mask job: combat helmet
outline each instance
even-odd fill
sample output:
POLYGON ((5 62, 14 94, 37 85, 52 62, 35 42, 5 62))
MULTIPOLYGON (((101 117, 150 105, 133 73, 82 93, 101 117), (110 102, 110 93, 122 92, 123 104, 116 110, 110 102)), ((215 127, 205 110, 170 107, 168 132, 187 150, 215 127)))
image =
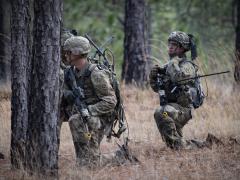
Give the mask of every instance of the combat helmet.
POLYGON ((74 36, 66 40, 66 42, 64 44, 64 50, 67 51, 71 51, 72 54, 77 55, 88 54, 90 52, 91 48, 89 41, 84 37, 80 36, 74 36))
POLYGON ((188 49, 189 51, 191 47, 190 46, 190 37, 184 32, 179 31, 175 31, 171 33, 168 38, 168 41, 174 41, 180 44, 184 49, 188 51, 188 49))

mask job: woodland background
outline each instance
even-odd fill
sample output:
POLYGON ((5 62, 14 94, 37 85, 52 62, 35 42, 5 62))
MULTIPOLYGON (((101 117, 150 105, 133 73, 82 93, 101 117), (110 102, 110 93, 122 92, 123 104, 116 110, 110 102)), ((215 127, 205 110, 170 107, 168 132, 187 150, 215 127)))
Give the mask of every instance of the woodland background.
MULTIPOLYGON (((0 159, 0 179, 39 179, 39 175, 49 175, 48 171, 56 175, 61 179, 203 179, 237 179, 240 175, 240 119, 239 110, 240 104, 239 85, 240 75, 239 71, 240 27, 240 0, 210 0, 184 0, 180 1, 168 0, 140 0, 136 1, 126 0, 91 0, 87 1, 79 0, 66 0, 62 1, 40 0, 36 1, 20 0, 12 0, 11 4, 6 0, 0 0, 0 109, 0 152, 4 155, 4 159, 0 159), (121 83, 121 91, 129 127, 130 148, 142 163, 136 165, 128 164, 121 166, 108 166, 95 169, 83 169, 75 166, 75 154, 70 131, 67 123, 63 123, 60 138, 59 152, 56 137, 57 113, 50 119, 46 106, 48 102, 52 102, 49 107, 56 113, 59 100, 51 96, 51 92, 56 92, 58 88, 58 70, 60 62, 59 54, 60 26, 69 29, 76 29, 79 35, 89 34, 100 47, 110 36, 114 36, 114 41, 106 46, 112 50, 115 58, 117 76, 121 83), (193 138, 204 140, 208 133, 212 133, 224 142, 223 146, 215 146, 198 150, 172 151, 165 146, 156 127, 153 116, 154 110, 159 104, 159 97, 148 86, 147 76, 151 66, 155 64, 162 65, 168 61, 167 48, 167 40, 169 33, 176 30, 180 30, 192 34, 196 37, 199 56, 196 62, 199 66, 200 74, 204 74, 227 70, 232 71, 228 74, 201 79, 207 96, 204 105, 195 111, 194 117, 184 128, 184 136, 188 139, 193 138), (146 57, 143 80, 141 87, 133 75, 128 82, 128 77, 125 65, 132 62, 126 50, 127 43, 126 36, 126 3, 132 3, 138 2, 136 6, 144 5, 144 12, 138 17, 143 17, 144 30, 142 35, 145 47, 146 57), (36 139, 45 140, 51 137, 47 148, 40 143, 35 147, 30 144, 22 144, 21 140, 38 143, 36 139), (53 125, 53 129, 44 132, 45 136, 39 138, 38 134, 41 127, 49 127, 53 125), (49 52, 53 57, 43 57, 41 52, 49 52), (30 168, 36 174, 32 176, 27 173, 30 168), (53 150, 52 156, 47 154, 48 148, 53 150), (51 20, 54 20, 54 25, 48 25, 51 20), (51 37, 45 32, 54 32, 51 37), (22 164, 27 159, 31 163, 22 164), (37 91, 43 87, 44 92, 37 91), (37 136, 29 136, 33 132, 37 136), (40 162, 39 157, 45 159, 40 162), (47 119, 42 121, 41 117, 47 119), (18 12, 20 16, 15 16, 18 12), (20 54, 20 58, 16 58, 20 54)), ((108 143, 104 140, 101 146, 102 154, 111 154, 118 148, 115 142, 122 143, 121 139, 108 143)), ((138 60, 133 61, 137 67, 138 60)), ((94 53, 94 48, 90 55, 94 53)))

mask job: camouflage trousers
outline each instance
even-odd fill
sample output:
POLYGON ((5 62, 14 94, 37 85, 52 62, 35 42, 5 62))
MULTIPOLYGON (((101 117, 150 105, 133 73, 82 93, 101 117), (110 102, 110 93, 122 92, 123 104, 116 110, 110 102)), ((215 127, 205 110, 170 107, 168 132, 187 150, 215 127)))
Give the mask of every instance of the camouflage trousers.
POLYGON ((75 114, 70 117, 69 122, 70 129, 71 131, 74 144, 77 162, 78 166, 95 166, 99 165, 100 161, 100 143, 102 140, 104 136, 104 131, 105 127, 103 123, 102 118, 98 117, 91 117, 91 119, 86 124, 84 121, 81 117, 80 114, 75 114))
POLYGON ((180 148, 186 144, 186 143, 183 138, 182 129, 187 122, 192 118, 191 112, 191 108, 187 108, 183 107, 178 104, 174 103, 170 103, 164 106, 161 106, 155 110, 154 117, 158 128, 163 140, 166 144, 167 146, 171 148, 176 149, 180 148))

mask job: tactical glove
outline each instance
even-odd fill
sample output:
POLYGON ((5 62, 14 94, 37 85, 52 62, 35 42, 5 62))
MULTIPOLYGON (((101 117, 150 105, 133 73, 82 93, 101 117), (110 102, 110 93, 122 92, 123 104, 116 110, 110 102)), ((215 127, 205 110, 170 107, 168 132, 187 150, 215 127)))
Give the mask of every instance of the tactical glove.
POLYGON ((74 103, 75 97, 72 91, 70 90, 64 90, 63 94, 63 98, 65 102, 69 105, 72 105, 74 103))
POLYGON ((158 91, 157 80, 157 75, 160 68, 158 65, 155 65, 150 72, 149 76, 150 84, 150 85, 154 92, 157 92, 158 91))
POLYGON ((84 97, 84 90, 82 88, 78 87, 74 87, 72 91, 74 96, 75 96, 76 99, 77 97, 81 99, 85 98, 84 97))
POLYGON ((158 65, 155 65, 152 69, 149 76, 150 80, 152 79, 156 79, 158 72, 159 74, 160 68, 158 65))

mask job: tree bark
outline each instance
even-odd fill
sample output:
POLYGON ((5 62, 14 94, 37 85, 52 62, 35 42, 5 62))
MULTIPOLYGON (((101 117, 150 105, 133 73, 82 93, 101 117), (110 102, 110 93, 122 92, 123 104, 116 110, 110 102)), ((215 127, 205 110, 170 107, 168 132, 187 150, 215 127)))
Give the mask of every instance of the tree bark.
POLYGON ((5 5, 4 1, 0 1, 0 81, 2 81, 6 78, 5 75, 6 71, 5 70, 5 65, 4 58, 5 54, 4 50, 5 46, 4 40, 5 42, 5 33, 3 28, 4 26, 4 5, 5 5))
POLYGON ((125 80, 125 83, 128 84, 135 83, 142 87, 147 79, 147 51, 146 47, 145 18, 145 0, 125 0, 125 20, 124 31, 125 35, 124 40, 124 59, 122 71, 122 80, 125 80))
POLYGON ((237 11, 237 16, 236 31, 236 39, 235 43, 236 51, 235 53, 236 55, 235 68, 234 77, 237 83, 240 83, 240 0, 238 0, 236 1, 237 11))
POLYGON ((10 73, 10 66, 11 56, 10 58, 11 52, 11 45, 10 38, 11 34, 10 27, 10 17, 11 11, 10 6, 10 2, 6 0, 1 0, 0 3, 0 83, 5 83, 9 81, 10 73))
POLYGON ((28 73, 29 69, 27 66, 29 62, 30 58, 30 29, 29 25, 31 20, 29 14, 29 0, 12 0, 12 5, 11 28, 11 46, 12 50, 11 67, 12 96, 11 99, 11 147, 10 151, 11 157, 11 163, 13 168, 21 168, 23 164, 25 156, 25 147, 27 126, 28 112, 28 103, 27 99, 28 89, 28 73))
POLYGON ((147 82, 149 82, 149 77, 150 71, 152 67, 152 65, 153 65, 151 56, 152 54, 152 46, 151 39, 153 38, 152 29, 152 9, 150 4, 147 4, 146 7, 145 24, 146 22, 146 45, 147 59, 146 70, 146 74, 147 82))
POLYGON ((29 112, 27 137, 26 166, 30 170, 39 174, 48 175, 57 175, 58 161, 58 149, 57 124, 59 116, 59 80, 60 58, 60 27, 61 23, 62 1, 60 0, 38 0, 34 2, 34 18, 33 35, 34 33, 33 42, 33 53, 31 79, 31 89, 29 103, 29 112))

